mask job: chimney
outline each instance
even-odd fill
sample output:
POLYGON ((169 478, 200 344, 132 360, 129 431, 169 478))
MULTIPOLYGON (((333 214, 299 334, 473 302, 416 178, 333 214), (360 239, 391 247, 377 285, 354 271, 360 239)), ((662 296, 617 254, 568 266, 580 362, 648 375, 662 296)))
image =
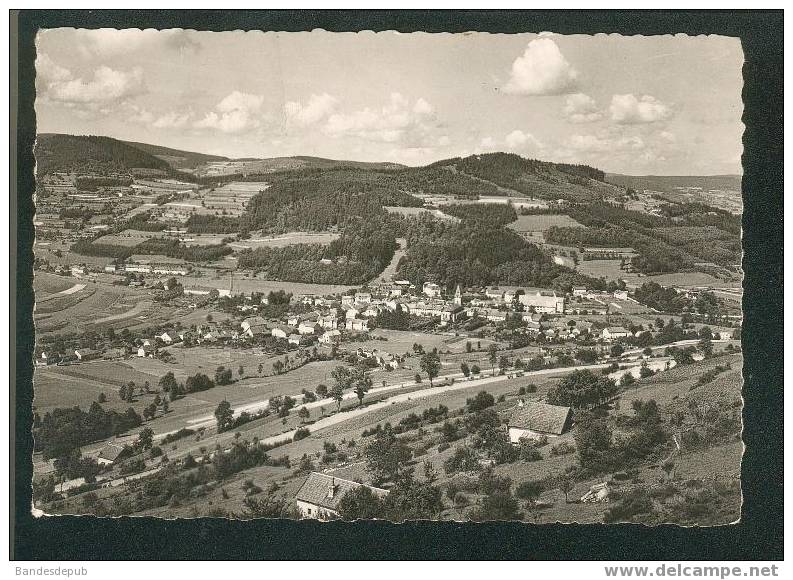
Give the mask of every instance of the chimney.
POLYGON ((334 498, 335 492, 335 477, 332 477, 330 485, 328 491, 328 495, 326 496, 330 499, 334 498))

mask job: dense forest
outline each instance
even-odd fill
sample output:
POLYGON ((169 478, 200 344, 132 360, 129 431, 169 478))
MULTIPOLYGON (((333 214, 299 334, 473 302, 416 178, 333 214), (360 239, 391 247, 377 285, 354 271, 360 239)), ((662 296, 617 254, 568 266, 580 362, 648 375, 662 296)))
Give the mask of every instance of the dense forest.
POLYGON ((79 136, 59 134, 39 134, 36 141, 34 152, 36 159, 36 168, 38 175, 43 175, 56 171, 80 171, 90 165, 92 173, 103 171, 107 173, 123 172, 131 168, 144 168, 166 170, 170 169, 168 163, 126 143, 108 137, 96 136, 79 136))
POLYGON ((239 267, 263 272, 267 278, 286 281, 328 284, 364 284, 379 274, 392 259, 397 246, 395 241, 396 233, 392 221, 383 212, 368 219, 349 220, 341 236, 326 246, 318 244, 298 244, 277 248, 266 247, 240 252, 238 259, 239 267))
POLYGON ((709 262, 724 266, 732 266, 741 262, 740 217, 702 204, 679 204, 662 206, 661 216, 628 210, 607 203, 573 204, 567 214, 587 228, 551 227, 544 234, 545 240, 550 243, 569 246, 622 247, 633 247, 640 256, 633 259, 633 266, 643 273, 674 272, 693 268, 696 263, 709 262))
POLYGON ((411 219, 407 234, 408 249, 399 266, 398 275, 418 285, 430 280, 450 289, 459 284, 463 286, 481 286, 496 284, 535 286, 569 290, 572 285, 585 284, 593 288, 603 287, 603 281, 590 278, 553 263, 550 257, 512 231, 502 227, 494 227, 490 220, 465 219, 458 224, 434 220, 429 215, 411 219))

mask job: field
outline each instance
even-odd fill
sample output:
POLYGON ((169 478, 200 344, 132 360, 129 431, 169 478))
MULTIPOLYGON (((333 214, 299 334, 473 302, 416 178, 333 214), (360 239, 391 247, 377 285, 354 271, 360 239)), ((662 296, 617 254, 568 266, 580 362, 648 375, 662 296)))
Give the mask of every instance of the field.
MULTIPOLYGON (((271 291, 283 290, 296 296, 303 295, 323 295, 340 294, 357 287, 355 286, 311 284, 276 281, 234 276, 234 290, 248 294, 255 292, 269 293, 271 291)), ((195 285, 221 289, 229 289, 229 277, 217 278, 185 276, 180 278, 180 282, 187 286, 195 285)))
POLYGON ((150 232, 128 229, 116 234, 108 234, 96 240, 96 243, 108 244, 127 247, 134 247, 147 240, 154 237, 162 237, 162 234, 158 232, 150 232))
POLYGON ((296 244, 316 244, 327 245, 340 237, 339 233, 327 232, 314 233, 308 232, 288 232, 282 235, 262 238, 255 237, 228 244, 232 248, 237 251, 248 249, 253 249, 264 247, 278 248, 296 244))
POLYGON ((584 227, 573 219, 566 215, 519 215, 517 220, 509 224, 508 227, 520 233, 529 232, 543 232, 554 226, 559 227, 584 227))

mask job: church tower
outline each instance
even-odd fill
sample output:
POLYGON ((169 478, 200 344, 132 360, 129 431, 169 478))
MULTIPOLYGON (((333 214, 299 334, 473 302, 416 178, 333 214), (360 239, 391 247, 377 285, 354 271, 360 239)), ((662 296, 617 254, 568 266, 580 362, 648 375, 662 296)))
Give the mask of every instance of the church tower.
POLYGON ((460 286, 458 284, 455 291, 453 301, 454 305, 459 306, 463 305, 462 304, 462 295, 460 286))

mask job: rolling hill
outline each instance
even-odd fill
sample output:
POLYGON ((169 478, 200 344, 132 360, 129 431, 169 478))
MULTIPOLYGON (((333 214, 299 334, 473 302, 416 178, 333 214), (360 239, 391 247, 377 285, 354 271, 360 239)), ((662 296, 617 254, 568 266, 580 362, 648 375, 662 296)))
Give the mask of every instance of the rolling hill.
POLYGON ((191 170, 211 161, 229 161, 227 157, 184 151, 161 146, 137 142, 125 141, 124 143, 149 154, 162 160, 169 164, 173 168, 179 170, 191 170))
POLYGON ((157 169, 167 171, 172 167, 165 161, 135 146, 112 138, 100 136, 81 136, 43 133, 38 135, 34 150, 37 174, 41 176, 54 171, 82 171, 91 170, 100 172, 129 170, 135 168, 157 169))

